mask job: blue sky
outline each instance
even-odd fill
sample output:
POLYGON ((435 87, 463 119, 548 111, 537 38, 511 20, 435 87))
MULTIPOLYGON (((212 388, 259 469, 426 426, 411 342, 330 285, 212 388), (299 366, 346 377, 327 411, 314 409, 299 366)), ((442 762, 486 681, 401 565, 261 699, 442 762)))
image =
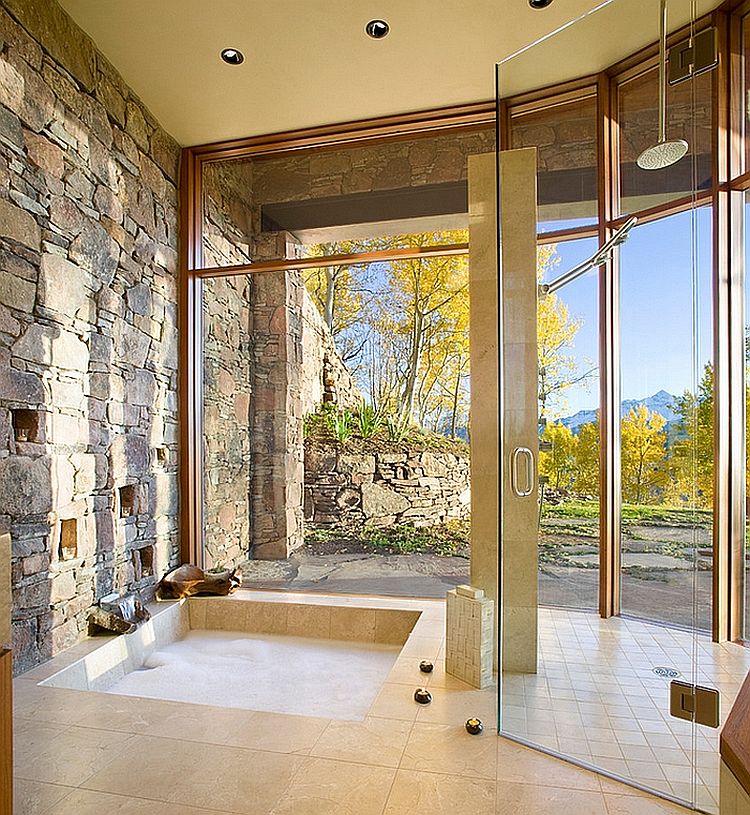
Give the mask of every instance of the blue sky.
MULTIPOLYGON (((687 212, 635 227, 621 250, 621 319, 622 399, 635 399, 647 397, 662 389, 676 395, 693 386, 695 364, 700 372, 711 356, 711 304, 710 281, 711 257, 711 211, 705 208, 693 213, 687 212), (698 347, 697 361, 693 357, 694 344, 692 260, 693 252, 693 228, 697 239, 698 283, 696 295, 698 347)), ((568 305, 571 313, 584 319, 573 352, 582 367, 587 365, 586 359, 598 362, 597 289, 597 272, 593 271, 557 292, 568 305)), ((553 274, 562 273, 590 255, 596 246, 594 238, 556 244, 560 262, 553 274)), ((592 380, 589 387, 571 388, 566 393, 567 407, 565 415, 596 407, 598 400, 598 380, 592 380)))

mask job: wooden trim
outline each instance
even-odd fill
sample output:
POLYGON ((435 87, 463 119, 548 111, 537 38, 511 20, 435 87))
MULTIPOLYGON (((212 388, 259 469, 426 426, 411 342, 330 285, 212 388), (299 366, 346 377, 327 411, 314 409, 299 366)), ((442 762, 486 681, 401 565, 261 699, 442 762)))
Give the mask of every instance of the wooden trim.
POLYGON ((508 101, 508 108, 511 118, 537 113, 596 97, 598 76, 590 76, 578 81, 554 88, 550 87, 514 97, 508 101), (554 89, 554 93, 549 93, 554 89))
POLYGON ((738 33, 729 15, 719 11, 716 15, 720 50, 724 56, 714 76, 714 118, 712 151, 714 158, 713 261, 714 447, 713 568, 712 638, 718 642, 741 638, 743 622, 745 448, 744 399, 744 248, 743 241, 744 197, 742 192, 732 190, 729 179, 741 169, 742 143, 732 135, 737 117, 731 110, 732 92, 741 77, 738 33))
POLYGON ((10 650, 1 650, 0 655, 0 815, 13 815, 13 713, 12 654, 10 650))
POLYGON ((459 244, 439 244, 432 246, 416 247, 368 252, 297 258, 281 258, 249 264, 231 265, 224 267, 211 267, 195 270, 195 276, 199 278, 213 278, 244 274, 254 274, 327 267, 345 265, 360 265, 369 263, 437 257, 468 255, 468 242, 459 244))
MULTIPOLYGON (((599 293, 600 447, 600 501, 599 614, 605 618, 616 615, 620 612, 620 452, 619 447, 620 421, 618 318, 619 314, 619 278, 616 252, 610 261, 599 269, 599 293)), ((613 106, 616 102, 614 85, 605 74, 599 77, 597 100, 597 145, 599 168, 598 188, 599 244, 603 244, 611 234, 611 223, 617 210, 618 136, 616 117, 613 106)))
POLYGON ((746 792, 750 796, 750 674, 748 674, 730 711, 720 735, 720 753, 721 757, 746 792))
POLYGON ((495 102, 493 100, 411 113, 309 128, 293 131, 287 131, 192 147, 191 151, 203 161, 246 158, 255 156, 276 154, 304 149, 337 146, 358 142, 387 139, 495 125, 495 102))
POLYGON ((196 356, 196 313, 200 311, 200 303, 196 297, 197 283, 194 270, 199 260, 200 200, 200 166, 191 150, 187 149, 182 152, 180 182, 180 254, 178 298, 179 352, 180 458, 180 558, 182 563, 198 563, 201 557, 201 515, 202 509, 200 475, 198 467, 200 424, 198 417, 197 384, 200 378, 200 358, 196 356))
POLYGON ((597 223, 590 226, 584 226, 566 230, 561 230, 546 232, 541 232, 537 234, 537 243, 540 245, 570 241, 584 238, 599 237, 599 225, 597 223))

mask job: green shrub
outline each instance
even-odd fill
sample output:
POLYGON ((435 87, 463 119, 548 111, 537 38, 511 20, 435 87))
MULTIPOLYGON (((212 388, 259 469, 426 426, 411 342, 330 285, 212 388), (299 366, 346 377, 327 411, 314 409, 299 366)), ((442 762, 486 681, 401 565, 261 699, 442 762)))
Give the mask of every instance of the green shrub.
POLYGON ((354 416, 350 410, 338 410, 331 412, 325 417, 329 428, 336 440, 343 443, 347 441, 352 436, 354 428, 354 416))
POLYGON ((368 439, 378 434, 381 430, 383 426, 383 415, 373 406, 363 402, 358 411, 356 419, 356 428, 361 438, 368 439))

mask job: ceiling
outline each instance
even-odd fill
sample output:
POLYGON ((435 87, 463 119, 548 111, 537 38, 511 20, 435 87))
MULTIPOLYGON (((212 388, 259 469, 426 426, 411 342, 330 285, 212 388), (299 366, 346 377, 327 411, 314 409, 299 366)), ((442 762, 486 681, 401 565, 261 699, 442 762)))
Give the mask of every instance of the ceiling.
MULTIPOLYGON (((183 146, 493 99, 495 63, 599 4, 603 0, 558 0, 542 12, 530 9, 526 0, 383 0, 264 0, 59 0, 71 16, 88 33, 164 127, 183 146), (364 25, 372 18, 386 19, 392 32, 382 40, 372 40, 364 34, 364 25), (224 47, 239 48, 247 58, 241 66, 226 66, 218 56, 224 47)), ((581 72, 574 48, 552 62, 529 60, 520 84, 544 85, 581 72)), ((619 26, 631 36, 656 40, 657 0, 612 0, 619 12, 634 1, 646 9, 647 15, 618 15, 619 26)), ((617 44, 617 32, 607 25, 608 39, 617 44)), ((689 0, 673 0, 674 5, 686 5, 689 0)), ((700 1, 700 6, 711 6, 711 0, 700 1)))

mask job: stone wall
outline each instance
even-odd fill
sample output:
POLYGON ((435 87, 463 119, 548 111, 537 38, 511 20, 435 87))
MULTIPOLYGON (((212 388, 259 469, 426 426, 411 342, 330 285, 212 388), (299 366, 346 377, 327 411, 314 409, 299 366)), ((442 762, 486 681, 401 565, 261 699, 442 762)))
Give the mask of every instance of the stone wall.
POLYGON ((298 151, 283 157, 256 160, 252 171, 253 203, 256 208, 269 203, 305 200, 358 193, 420 186, 465 180, 468 175, 468 156, 478 153, 489 153, 495 150, 494 128, 482 128, 429 136, 419 135, 412 138, 322 150, 298 151))
POLYGON ((176 309, 178 148, 89 40, 53 0, 1 0, 0 17, 0 521, 10 524, 13 552, 13 641, 17 670, 24 669, 74 643, 85 628, 88 608, 107 592, 134 589, 150 590, 158 574, 178 560, 177 423, 177 316, 176 309))
POLYGON ((205 568, 235 566, 247 558, 250 536, 251 449, 250 404, 252 394, 251 361, 253 350, 251 335, 251 278, 248 274, 230 277, 207 279, 204 283, 203 311, 204 327, 204 361, 203 372, 204 506, 205 568))
POLYGON ((464 519, 470 516, 470 481, 468 456, 406 448, 387 452, 374 450, 370 453, 346 451, 336 444, 325 445, 307 442, 305 453, 305 520, 318 526, 337 525, 361 526, 365 524, 380 526, 407 524, 418 526, 432 526, 453 519, 464 519))
POLYGON ((302 308, 301 319, 302 323, 301 350, 304 370, 301 380, 302 416, 316 412, 323 402, 334 403, 343 408, 354 408, 361 402, 361 395, 357 389, 351 374, 338 352, 332 335, 311 295, 306 290, 302 299, 302 308))

